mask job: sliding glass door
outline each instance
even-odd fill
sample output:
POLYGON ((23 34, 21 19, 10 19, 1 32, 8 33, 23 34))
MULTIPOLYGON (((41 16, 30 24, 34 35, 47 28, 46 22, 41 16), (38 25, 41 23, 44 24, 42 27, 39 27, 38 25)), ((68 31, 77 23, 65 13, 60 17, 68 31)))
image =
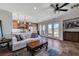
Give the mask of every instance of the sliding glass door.
POLYGON ((40 36, 42 33, 41 34, 42 31, 42 26, 40 24, 39 28, 40 36))
POLYGON ((45 29, 46 29, 44 24, 43 27, 43 33, 45 36, 45 29))
POLYGON ((54 23, 54 37, 59 37, 59 23, 54 23))
POLYGON ((48 36, 52 36, 52 24, 48 24, 48 36))

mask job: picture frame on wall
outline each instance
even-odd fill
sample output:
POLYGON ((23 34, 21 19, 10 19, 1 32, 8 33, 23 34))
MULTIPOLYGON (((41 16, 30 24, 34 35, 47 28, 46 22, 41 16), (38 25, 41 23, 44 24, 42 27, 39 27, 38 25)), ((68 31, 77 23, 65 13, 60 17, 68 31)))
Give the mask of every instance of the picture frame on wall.
POLYGON ((64 29, 70 29, 79 28, 79 17, 75 18, 66 20, 65 19, 63 23, 64 29))

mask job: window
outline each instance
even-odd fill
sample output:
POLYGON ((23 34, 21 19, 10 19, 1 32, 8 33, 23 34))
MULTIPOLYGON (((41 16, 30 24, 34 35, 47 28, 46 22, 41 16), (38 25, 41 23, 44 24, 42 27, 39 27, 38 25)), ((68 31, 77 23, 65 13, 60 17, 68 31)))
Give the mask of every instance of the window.
POLYGON ((33 32, 33 27, 31 26, 29 26, 29 31, 33 32))
POLYGON ((45 25, 43 25, 43 34, 45 34, 45 25))
POLYGON ((52 24, 48 24, 48 34, 51 35, 52 33, 52 24))
POLYGON ((29 31, 33 32, 34 33, 38 32, 37 31, 37 27, 36 24, 31 24, 33 25, 29 25, 29 31))
POLYGON ((39 29, 41 35, 42 28, 40 24, 39 29))
POLYGON ((60 24, 56 23, 54 25, 54 37, 59 37, 59 25, 60 24))

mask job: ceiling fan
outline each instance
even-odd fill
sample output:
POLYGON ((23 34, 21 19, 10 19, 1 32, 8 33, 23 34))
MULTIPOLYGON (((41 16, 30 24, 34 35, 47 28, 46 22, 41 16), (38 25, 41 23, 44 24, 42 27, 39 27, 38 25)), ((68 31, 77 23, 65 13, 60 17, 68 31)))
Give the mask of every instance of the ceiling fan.
POLYGON ((69 10, 67 9, 61 9, 64 7, 68 5, 70 3, 65 3, 62 5, 60 7, 58 3, 57 2, 54 6, 54 4, 50 4, 50 7, 53 7, 54 9, 55 14, 57 11, 64 11, 65 12, 69 10))

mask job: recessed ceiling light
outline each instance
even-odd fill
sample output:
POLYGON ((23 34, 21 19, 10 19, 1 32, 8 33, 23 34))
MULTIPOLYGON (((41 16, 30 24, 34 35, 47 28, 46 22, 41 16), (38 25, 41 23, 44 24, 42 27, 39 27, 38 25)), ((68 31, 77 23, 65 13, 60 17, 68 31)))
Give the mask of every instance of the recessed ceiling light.
POLYGON ((34 10, 38 9, 35 7, 34 7, 33 6, 34 10))

